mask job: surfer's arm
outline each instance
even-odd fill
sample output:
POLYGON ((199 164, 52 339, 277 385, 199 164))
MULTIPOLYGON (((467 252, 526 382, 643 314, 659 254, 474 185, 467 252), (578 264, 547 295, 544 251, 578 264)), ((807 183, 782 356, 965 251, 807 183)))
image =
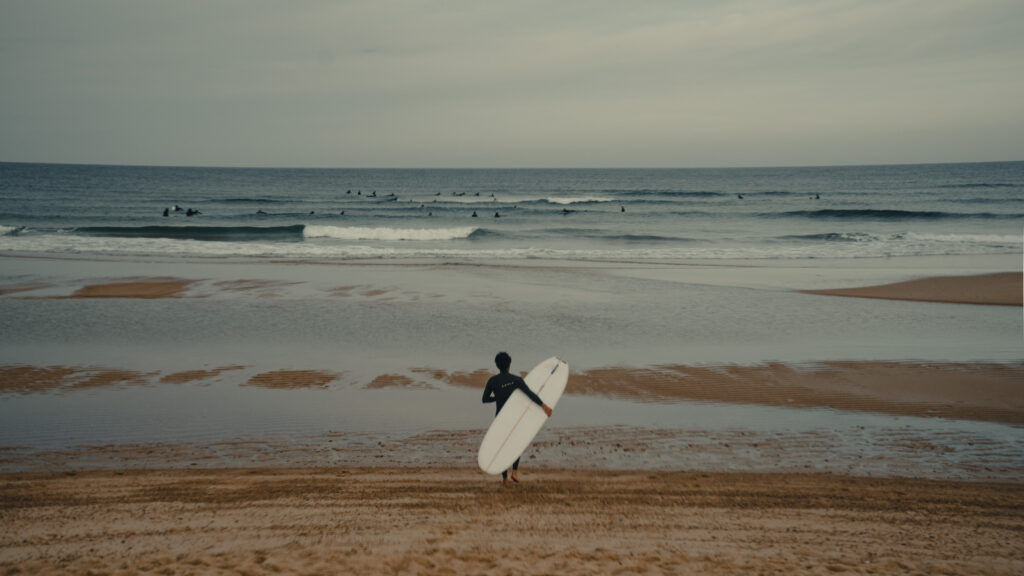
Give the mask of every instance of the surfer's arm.
POLYGON ((530 399, 532 401, 539 406, 543 406, 544 404, 537 394, 532 391, 525 382, 521 381, 516 382, 516 388, 517 388, 527 395, 530 399))
POLYGON ((494 389, 490 384, 490 382, 488 382, 483 393, 482 403, 491 403, 497 400, 494 389))
POLYGON ((538 395, 531 390, 524 382, 517 383, 517 387, 522 391, 536 404, 542 408, 549 418, 552 414, 552 409, 541 400, 538 395))

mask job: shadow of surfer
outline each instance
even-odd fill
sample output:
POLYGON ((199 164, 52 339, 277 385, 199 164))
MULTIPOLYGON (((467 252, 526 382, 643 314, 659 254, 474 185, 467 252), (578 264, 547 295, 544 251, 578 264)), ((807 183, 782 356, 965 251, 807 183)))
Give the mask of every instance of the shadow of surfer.
MULTIPOLYGON (((509 372, 511 361, 510 355, 505 352, 499 352, 494 359, 496 365, 500 373, 491 377, 486 384, 482 399, 483 403, 496 403, 496 416, 516 389, 520 390, 532 401, 542 408, 549 418, 552 414, 552 409, 543 402, 527 385, 524 379, 509 372)), ((518 470, 520 461, 517 457, 511 468, 511 481, 519 483, 518 470)), ((509 470, 502 471, 502 482, 504 487, 509 487, 509 470)))

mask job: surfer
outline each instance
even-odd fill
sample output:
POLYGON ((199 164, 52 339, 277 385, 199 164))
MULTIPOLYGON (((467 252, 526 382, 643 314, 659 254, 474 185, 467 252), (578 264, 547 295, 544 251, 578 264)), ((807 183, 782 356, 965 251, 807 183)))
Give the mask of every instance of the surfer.
MULTIPOLYGON (((494 359, 496 365, 500 373, 490 378, 486 384, 482 399, 483 403, 496 402, 496 416, 500 411, 506 402, 516 389, 520 390, 534 402, 542 408, 549 418, 552 414, 552 409, 548 406, 530 389, 522 378, 509 372, 511 361, 510 355, 505 352, 499 352, 494 359)), ((518 476, 519 458, 512 464, 511 480, 518 483, 518 476)), ((508 486, 508 471, 502 471, 503 485, 508 486)))

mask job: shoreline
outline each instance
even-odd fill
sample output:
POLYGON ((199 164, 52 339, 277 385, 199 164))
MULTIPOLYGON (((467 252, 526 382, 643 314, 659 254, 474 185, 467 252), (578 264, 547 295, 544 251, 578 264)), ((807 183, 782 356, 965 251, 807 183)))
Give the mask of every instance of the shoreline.
POLYGON ((723 574, 771 572, 793 574, 844 572, 890 573, 907 571, 952 574, 1015 574, 1024 570, 1024 556, 1014 544, 1024 526, 1024 494, 1019 484, 864 478, 835 475, 674 472, 523 470, 520 485, 503 490, 498 479, 469 468, 344 468, 118 471, 46 474, 0 474, 0 509, 6 529, 0 532, 0 566, 6 573, 169 572, 235 573, 392 573, 567 574, 670 572, 723 574))

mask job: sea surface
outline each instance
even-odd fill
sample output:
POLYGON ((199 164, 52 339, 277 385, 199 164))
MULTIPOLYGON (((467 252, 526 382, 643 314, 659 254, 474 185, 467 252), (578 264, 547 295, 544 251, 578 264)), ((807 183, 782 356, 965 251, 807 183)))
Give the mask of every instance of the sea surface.
POLYGON ((405 258, 464 259, 561 259, 605 261, 845 258, 1019 253, 1024 239, 1024 162, 844 167, 718 169, 568 169, 560 170, 270 169, 101 166, 0 163, 0 252, 335 260, 405 258))

